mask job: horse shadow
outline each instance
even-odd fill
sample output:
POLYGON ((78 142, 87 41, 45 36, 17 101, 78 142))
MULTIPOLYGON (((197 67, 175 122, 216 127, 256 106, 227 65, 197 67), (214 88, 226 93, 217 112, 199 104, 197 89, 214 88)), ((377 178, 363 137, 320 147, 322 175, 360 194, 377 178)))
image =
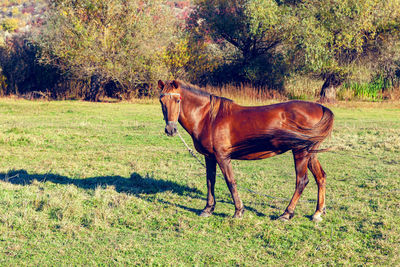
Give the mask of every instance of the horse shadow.
MULTIPOLYGON (((34 174, 29 173, 23 169, 18 170, 12 170, 6 173, 0 173, 0 180, 13 184, 20 185, 30 185, 33 181, 44 182, 51 182, 56 184, 69 185, 74 185, 79 188, 87 190, 94 190, 99 187, 104 188, 108 186, 113 186, 116 192, 121 193, 131 194, 147 201, 153 201, 155 200, 148 197, 148 196, 164 192, 169 191, 180 196, 188 196, 195 199, 206 200, 204 193, 197 189, 170 181, 166 181, 161 179, 157 179, 148 175, 143 176, 135 172, 131 173, 130 177, 114 176, 100 176, 88 178, 72 178, 54 173, 34 174)), ((197 214, 201 213, 202 209, 197 209, 159 199, 158 202, 180 208, 197 214)), ((246 205, 246 210, 254 212, 258 216, 264 217, 266 215, 246 205)), ((213 214, 220 217, 228 217, 228 214, 215 212, 213 214)), ((233 204, 232 202, 223 200, 216 200, 219 202, 233 204)))
POLYGON ((22 169, 20 170, 13 170, 6 173, 0 173, 0 180, 13 184, 22 185, 29 185, 35 180, 39 182, 44 182, 48 181, 53 183, 67 185, 74 185, 79 188, 87 190, 94 190, 99 187, 104 188, 108 186, 113 186, 117 192, 136 195, 145 194, 149 195, 167 191, 171 191, 179 195, 191 195, 195 196, 203 193, 197 189, 193 188, 170 181, 161 180, 147 175, 143 177, 139 174, 135 172, 130 175, 130 177, 114 176, 100 176, 88 178, 70 178, 66 176, 51 173, 39 174, 31 174, 22 169))

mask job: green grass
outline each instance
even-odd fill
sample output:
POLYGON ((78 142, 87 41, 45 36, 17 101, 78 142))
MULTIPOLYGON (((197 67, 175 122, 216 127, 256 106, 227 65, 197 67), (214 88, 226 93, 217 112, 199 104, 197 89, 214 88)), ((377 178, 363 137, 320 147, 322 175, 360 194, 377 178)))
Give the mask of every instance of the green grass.
MULTIPOLYGON (((288 203, 262 197, 241 190, 240 195, 247 209, 243 219, 231 219, 234 209, 227 187, 219 177, 216 186, 217 205, 214 217, 200 218, 197 214, 205 206, 205 171, 187 152, 179 139, 165 137, 161 110, 158 104, 143 103, 32 102, 0 98, 0 266, 43 265, 212 265, 291 265, 307 266, 312 265, 397 265, 400 260, 400 107, 380 104, 378 108, 339 105, 332 108, 336 116, 335 128, 331 138, 323 147, 333 147, 334 151, 320 154, 320 161, 328 175, 327 186, 327 214, 322 222, 317 224, 309 220, 315 208, 316 186, 312 178, 297 207, 295 216, 288 224, 276 220, 288 203)), ((234 161, 234 169, 239 185, 281 198, 290 198, 294 190, 295 179, 291 153, 260 161, 234 161)), ((183 136, 189 141, 187 133, 183 136)))
POLYGON ((383 89, 387 90, 393 86, 389 82, 384 80, 382 76, 376 76, 372 81, 368 82, 349 82, 345 83, 338 93, 341 99, 345 94, 349 95, 349 92, 353 95, 352 99, 366 100, 371 101, 381 101, 383 97, 382 93, 383 89))

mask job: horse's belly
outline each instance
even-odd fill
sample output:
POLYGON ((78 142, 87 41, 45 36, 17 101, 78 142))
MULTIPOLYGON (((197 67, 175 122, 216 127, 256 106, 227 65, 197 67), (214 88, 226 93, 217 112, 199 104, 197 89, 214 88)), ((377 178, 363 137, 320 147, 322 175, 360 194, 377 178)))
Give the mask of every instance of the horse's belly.
POLYGON ((260 152, 243 155, 237 156, 232 158, 232 159, 243 160, 258 160, 267 158, 272 157, 276 155, 280 154, 283 152, 271 151, 263 151, 265 152, 260 152))

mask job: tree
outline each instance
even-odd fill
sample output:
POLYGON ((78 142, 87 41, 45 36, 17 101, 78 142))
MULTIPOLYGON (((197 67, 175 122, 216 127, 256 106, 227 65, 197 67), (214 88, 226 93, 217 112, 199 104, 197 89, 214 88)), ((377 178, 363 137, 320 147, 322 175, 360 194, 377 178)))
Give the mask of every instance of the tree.
MULTIPOLYGON (((229 71, 221 75, 226 80, 231 74, 237 80, 232 82, 250 82, 254 84, 258 82, 265 83, 264 79, 258 79, 264 73, 273 73, 273 68, 268 70, 264 68, 277 63, 275 56, 279 55, 277 48, 282 42, 284 37, 286 13, 287 9, 286 5, 279 5, 275 0, 202 0, 197 2, 189 23, 189 28, 196 39, 204 42, 211 41, 219 46, 221 50, 228 48, 231 53, 224 53, 232 57, 225 57, 225 65, 229 71), (239 73, 228 73, 236 70, 239 73)), ((267 81, 268 85, 274 84, 267 81)))
POLYGON ((195 12, 195 16, 204 21, 199 25, 213 38, 216 43, 222 40, 227 41, 241 51, 242 57, 245 62, 250 59, 273 48, 281 42, 281 36, 278 29, 281 21, 279 19, 279 9, 277 4, 273 1, 251 0, 252 1, 242 0, 207 0, 200 1, 195 12))
POLYGON ((170 8, 166 5, 164 0, 54 0, 49 2, 49 10, 48 19, 33 40, 40 48, 40 62, 57 66, 67 74, 77 79, 90 80, 91 84, 90 89, 87 93, 86 100, 97 101, 102 87, 111 81, 119 85, 127 91, 133 90, 141 85, 150 83, 167 75, 167 71, 162 59, 161 55, 174 35, 175 20, 170 8))
POLYGON ((396 0, 323 0, 317 1, 306 0, 295 3, 292 9, 292 31, 288 32, 288 38, 291 42, 291 57, 298 67, 307 73, 314 73, 325 80, 320 93, 320 101, 335 101, 336 90, 351 73, 355 64, 362 64, 369 60, 374 60, 375 57, 370 57, 370 53, 377 53, 390 43, 391 37, 398 36, 400 27, 400 2, 396 0))

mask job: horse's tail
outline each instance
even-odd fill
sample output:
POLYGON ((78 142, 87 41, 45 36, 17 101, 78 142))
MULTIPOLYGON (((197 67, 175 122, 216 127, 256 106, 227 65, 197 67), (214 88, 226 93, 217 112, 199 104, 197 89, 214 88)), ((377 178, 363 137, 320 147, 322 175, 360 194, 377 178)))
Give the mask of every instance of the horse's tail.
POLYGON ((276 152, 283 153, 289 150, 298 151, 306 151, 310 153, 316 153, 330 150, 328 149, 323 149, 317 150, 321 142, 330 135, 333 127, 334 115, 328 108, 321 106, 323 110, 323 114, 319 122, 312 127, 305 127, 294 121, 286 121, 285 127, 278 129, 272 129, 261 134, 252 136, 236 144, 230 148, 230 158, 237 159, 252 153, 256 153, 265 152, 265 155, 276 152))
POLYGON ((327 151, 331 149, 317 149, 322 141, 326 139, 331 133, 333 128, 334 116, 333 112, 329 109, 321 105, 323 110, 323 114, 320 121, 312 127, 310 128, 303 127, 297 124, 294 125, 290 131, 292 136, 295 136, 294 140, 297 140, 297 144, 293 145, 298 149, 303 149, 311 153, 315 153, 327 151))

